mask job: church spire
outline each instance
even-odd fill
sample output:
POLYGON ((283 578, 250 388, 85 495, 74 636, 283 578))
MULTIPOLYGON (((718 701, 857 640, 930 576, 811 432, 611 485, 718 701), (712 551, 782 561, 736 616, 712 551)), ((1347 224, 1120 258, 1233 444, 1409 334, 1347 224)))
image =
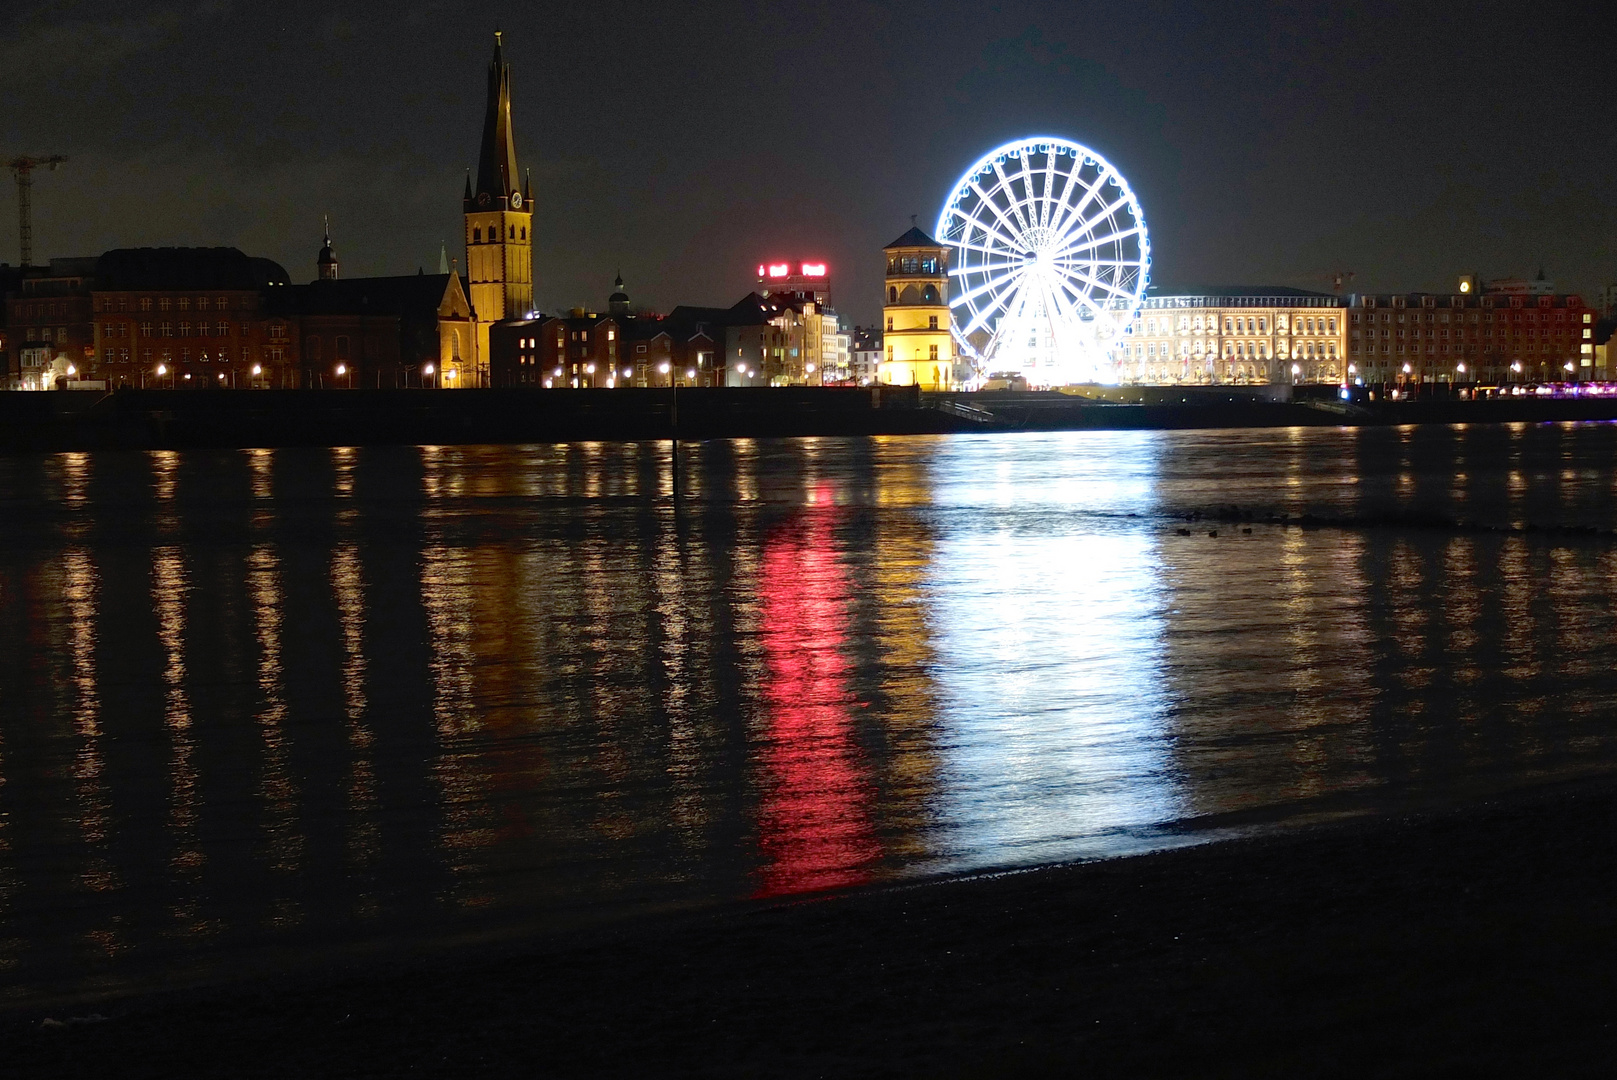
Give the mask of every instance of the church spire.
POLYGON ((317 256, 317 264, 318 276, 320 280, 335 280, 338 276, 338 262, 331 242, 329 226, 329 215, 324 218, 323 245, 317 256))
POLYGON ((519 174, 510 113, 510 70, 503 58, 503 34, 496 30, 494 55, 489 67, 487 106, 480 153, 475 199, 481 209, 502 209, 512 195, 518 193, 519 174))

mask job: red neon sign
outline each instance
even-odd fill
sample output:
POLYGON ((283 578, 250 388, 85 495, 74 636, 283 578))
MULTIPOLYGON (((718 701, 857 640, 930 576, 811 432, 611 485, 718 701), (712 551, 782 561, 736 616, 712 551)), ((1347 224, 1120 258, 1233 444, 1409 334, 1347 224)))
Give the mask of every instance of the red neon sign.
POLYGON ((826 276, 827 268, 825 263, 803 263, 801 266, 801 272, 803 277, 822 277, 826 276))
POLYGON ((783 264, 770 264, 767 269, 768 276, 771 278, 781 278, 789 276, 790 270, 789 264, 781 263, 783 264))

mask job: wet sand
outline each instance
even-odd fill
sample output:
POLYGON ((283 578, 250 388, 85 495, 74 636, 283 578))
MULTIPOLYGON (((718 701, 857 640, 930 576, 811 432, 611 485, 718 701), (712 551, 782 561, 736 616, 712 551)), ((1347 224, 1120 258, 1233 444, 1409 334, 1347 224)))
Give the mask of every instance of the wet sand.
POLYGON ((1617 1037, 1617 779, 1596 779, 1531 790, 1457 809, 1394 819, 1364 819, 1108 862, 870 892, 644 923, 568 943, 532 943, 497 958, 484 951, 366 976, 321 977, 19 1013, 3 1018, 1 1072, 29 1076, 597 1076, 1104 1075, 1289 1076, 1576 1075, 1608 1072, 1617 1037))

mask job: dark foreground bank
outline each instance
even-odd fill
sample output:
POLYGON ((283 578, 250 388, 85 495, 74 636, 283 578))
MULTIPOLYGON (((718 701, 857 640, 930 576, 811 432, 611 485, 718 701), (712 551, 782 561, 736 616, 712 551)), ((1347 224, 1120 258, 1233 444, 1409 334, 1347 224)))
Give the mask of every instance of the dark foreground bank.
POLYGON ((1474 401, 1441 398, 1362 404, 1339 403, 1333 387, 1279 387, 1128 388, 1128 394, 1092 397, 1050 392, 920 393, 914 388, 742 388, 668 389, 510 390, 71 391, 0 394, 0 452, 561 442, 593 440, 639 440, 931 434, 964 431, 1233 428, 1429 423, 1482 423, 1617 419, 1617 398, 1498 398, 1474 401))
POLYGON ((216 1076, 664 1076, 1024 1075, 1373 1076, 1606 1074, 1616 1042, 1613 983, 1617 964, 1617 783, 1603 780, 1534 791, 1431 816, 1353 822, 1124 860, 862 894, 664 922, 577 942, 363 978, 314 980, 144 1000, 106 1002, 9 1017, 2 1029, 6 1065, 17 1075, 216 1076))

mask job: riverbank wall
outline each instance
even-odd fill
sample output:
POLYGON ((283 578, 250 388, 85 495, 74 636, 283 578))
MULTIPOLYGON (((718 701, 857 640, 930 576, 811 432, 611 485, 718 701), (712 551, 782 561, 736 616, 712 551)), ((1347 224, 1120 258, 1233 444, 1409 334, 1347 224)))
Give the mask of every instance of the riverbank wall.
POLYGON ((1086 396, 1037 392, 921 393, 912 388, 863 388, 732 388, 571 390, 138 391, 66 391, 0 394, 0 452, 320 445, 453 444, 758 437, 897 435, 979 431, 1106 429, 1162 429, 1617 420, 1617 398, 1504 398, 1475 401, 1429 400, 1361 405, 1272 393, 1272 388, 1155 388, 1148 394, 1086 396))

